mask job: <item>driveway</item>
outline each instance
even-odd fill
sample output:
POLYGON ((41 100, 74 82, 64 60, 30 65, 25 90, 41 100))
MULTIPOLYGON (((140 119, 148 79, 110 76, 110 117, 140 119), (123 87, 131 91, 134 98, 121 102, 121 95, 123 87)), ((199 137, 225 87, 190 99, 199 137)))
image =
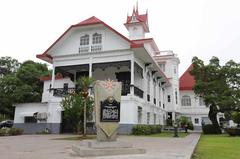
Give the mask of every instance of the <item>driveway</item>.
MULTIPOLYGON (((53 140, 51 139, 71 136, 73 135, 20 135, 22 136, 0 137, 0 158, 3 159, 79 159, 81 158, 70 155, 72 145, 79 143, 81 141, 59 140, 53 140)), ((125 141, 132 142, 135 147, 142 148, 146 149, 147 153, 142 155, 128 155, 114 156, 94 157, 90 157, 87 159, 189 159, 198 141, 200 134, 191 134, 184 138, 169 138, 145 137, 123 136, 118 137, 120 140, 125 141)))

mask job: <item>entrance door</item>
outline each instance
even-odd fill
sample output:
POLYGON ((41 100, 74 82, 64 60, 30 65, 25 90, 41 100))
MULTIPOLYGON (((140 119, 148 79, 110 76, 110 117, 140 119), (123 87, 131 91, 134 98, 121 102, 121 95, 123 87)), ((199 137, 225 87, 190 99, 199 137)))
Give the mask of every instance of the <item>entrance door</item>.
POLYGON ((61 114, 61 120, 62 118, 61 127, 61 133, 73 133, 73 127, 71 123, 69 123, 71 122, 65 119, 64 118, 64 111, 62 111, 61 114))
POLYGON ((122 84, 122 95, 126 95, 130 93, 130 88, 131 78, 130 80, 131 76, 131 73, 129 72, 118 72, 120 73, 116 73, 116 77, 119 83, 120 81, 122 84))

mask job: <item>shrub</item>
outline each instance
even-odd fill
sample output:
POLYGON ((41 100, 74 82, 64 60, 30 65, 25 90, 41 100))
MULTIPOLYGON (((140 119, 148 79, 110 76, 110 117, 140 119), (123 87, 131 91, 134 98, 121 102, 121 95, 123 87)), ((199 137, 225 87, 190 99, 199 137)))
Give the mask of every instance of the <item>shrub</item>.
POLYGON ((17 128, 10 128, 8 132, 9 135, 19 135, 23 134, 23 129, 17 128))
POLYGON ((225 131, 231 136, 240 136, 240 128, 233 127, 231 128, 225 128, 225 131))
POLYGON ((171 119, 167 119, 166 122, 167 127, 168 126, 172 126, 173 124, 173 120, 171 119))
POLYGON ((148 135, 158 133, 162 132, 161 131, 161 125, 142 125, 138 124, 140 125, 135 125, 132 130, 132 134, 137 135, 148 135))
POLYGON ((231 113, 232 121, 233 119, 234 123, 236 123, 239 128, 240 126, 240 112, 237 112, 235 111, 231 113))
POLYGON ((3 128, 1 129, 0 130, 0 136, 6 136, 8 132, 7 129, 3 128))
POLYGON ((221 134, 221 129, 220 128, 215 126, 211 124, 207 124, 207 125, 202 126, 203 133, 206 134, 221 134))

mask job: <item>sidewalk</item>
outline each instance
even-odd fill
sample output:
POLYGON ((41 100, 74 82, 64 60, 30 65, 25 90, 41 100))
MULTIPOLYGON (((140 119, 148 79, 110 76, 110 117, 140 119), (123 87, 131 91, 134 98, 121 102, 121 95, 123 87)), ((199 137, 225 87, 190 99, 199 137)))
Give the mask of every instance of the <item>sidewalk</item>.
POLYGON ((134 146, 140 148, 145 148, 147 152, 146 154, 142 155, 130 155, 114 156, 94 157, 90 159, 191 159, 191 156, 197 144, 200 137, 200 133, 193 133, 184 138, 170 138, 142 137, 120 137, 121 140, 130 142, 134 143, 134 146))
MULTIPOLYGON (((72 145, 79 144, 80 141, 58 140, 51 140, 58 137, 62 138, 70 136, 68 135, 21 135, 23 136, 0 137, 0 149, 1 159, 63 159, 82 159, 79 157, 75 157, 70 155, 72 145)), ((146 149, 147 153, 140 155, 128 155, 114 156, 94 157, 90 157, 85 159, 190 159, 194 149, 200 137, 200 134, 191 134, 184 138, 179 138, 149 137, 122 136, 120 136, 119 140, 130 142, 137 148, 142 148, 146 149)))

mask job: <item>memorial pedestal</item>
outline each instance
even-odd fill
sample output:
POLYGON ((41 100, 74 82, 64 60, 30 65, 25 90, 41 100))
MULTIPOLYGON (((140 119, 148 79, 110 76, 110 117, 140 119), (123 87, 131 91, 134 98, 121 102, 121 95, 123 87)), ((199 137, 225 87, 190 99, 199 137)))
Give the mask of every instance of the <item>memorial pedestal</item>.
POLYGON ((130 143, 124 142, 117 140, 117 132, 119 125, 120 118, 121 84, 120 82, 115 82, 111 80, 106 81, 96 81, 94 88, 95 96, 95 108, 96 114, 95 112, 97 131, 97 140, 89 140, 81 141, 79 145, 72 146, 72 150, 76 153, 74 154, 82 157, 95 156, 117 155, 134 154, 142 154, 146 151, 143 149, 134 148, 130 143))
POLYGON ((75 154, 76 155, 81 157, 98 156, 121 155, 134 154, 143 154, 146 152, 145 149, 134 148, 131 143, 119 141, 101 142, 94 140, 86 140, 84 141, 83 141, 78 145, 73 146, 72 149, 75 154))

